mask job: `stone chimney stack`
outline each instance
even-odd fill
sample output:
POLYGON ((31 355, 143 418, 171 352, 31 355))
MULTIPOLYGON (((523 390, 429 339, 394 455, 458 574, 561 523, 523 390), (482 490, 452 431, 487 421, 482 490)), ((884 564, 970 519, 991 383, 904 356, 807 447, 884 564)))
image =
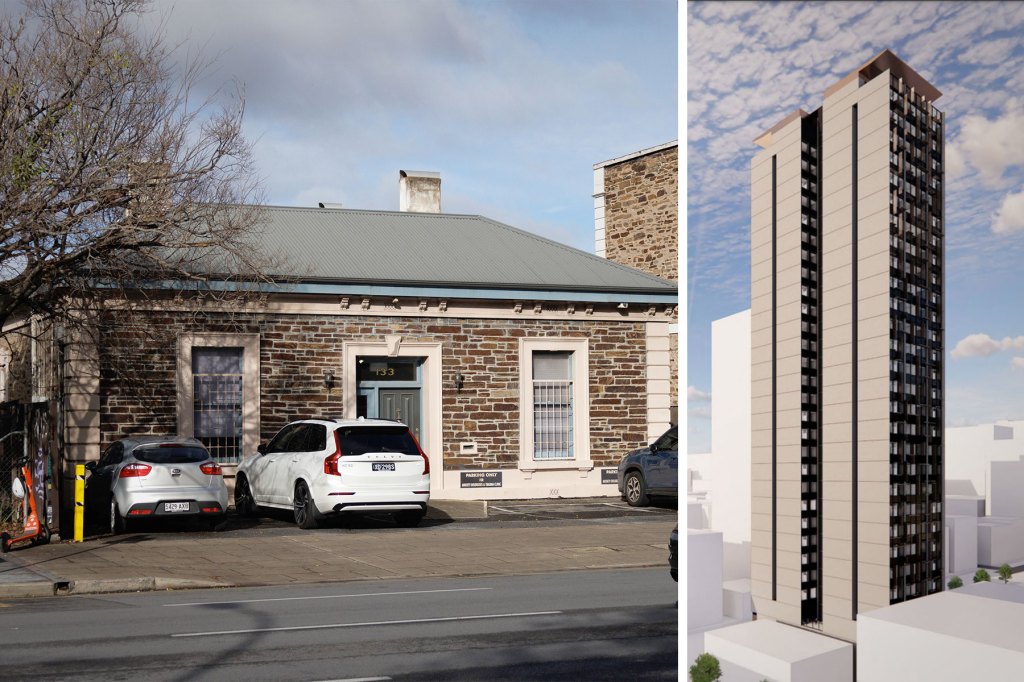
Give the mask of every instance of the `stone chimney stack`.
POLYGON ((440 190, 441 181, 440 173, 423 171, 410 171, 400 170, 400 211, 407 212, 441 213, 440 190))

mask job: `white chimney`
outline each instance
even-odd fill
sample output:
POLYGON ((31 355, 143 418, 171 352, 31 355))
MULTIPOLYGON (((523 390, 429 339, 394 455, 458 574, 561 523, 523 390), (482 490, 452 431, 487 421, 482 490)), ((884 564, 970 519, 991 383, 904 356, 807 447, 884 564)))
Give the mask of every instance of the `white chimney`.
POLYGON ((400 170, 400 211, 407 212, 441 213, 440 192, 441 179, 439 172, 409 171, 400 170))

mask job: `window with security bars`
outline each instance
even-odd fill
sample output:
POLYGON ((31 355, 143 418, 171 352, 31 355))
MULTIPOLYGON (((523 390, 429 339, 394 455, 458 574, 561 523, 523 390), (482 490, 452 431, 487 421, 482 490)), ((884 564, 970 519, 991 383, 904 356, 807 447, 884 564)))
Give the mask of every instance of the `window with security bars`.
POLYGON ((202 441, 216 461, 228 463, 239 462, 242 440, 243 348, 194 347, 192 353, 194 416, 194 437, 202 441))
POLYGON ((535 351, 532 356, 534 459, 539 460, 554 460, 573 459, 573 409, 572 352, 547 352, 535 351))

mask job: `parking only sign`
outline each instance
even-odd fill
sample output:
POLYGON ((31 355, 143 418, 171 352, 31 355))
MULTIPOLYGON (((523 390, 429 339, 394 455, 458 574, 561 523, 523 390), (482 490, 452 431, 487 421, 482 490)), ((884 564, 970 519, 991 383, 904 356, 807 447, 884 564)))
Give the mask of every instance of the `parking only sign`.
POLYGON ((502 471, 463 471, 461 474, 461 488, 481 488, 502 487, 502 471))
POLYGON ((617 484, 618 478, 618 472, 617 468, 603 468, 601 471, 601 484, 617 484))

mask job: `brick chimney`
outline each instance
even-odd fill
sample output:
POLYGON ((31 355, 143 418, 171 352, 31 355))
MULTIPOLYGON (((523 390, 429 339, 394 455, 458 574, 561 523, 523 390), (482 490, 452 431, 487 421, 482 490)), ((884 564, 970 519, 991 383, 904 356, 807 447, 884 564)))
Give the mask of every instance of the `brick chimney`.
POLYGON ((441 213, 440 190, 441 181, 440 173, 423 171, 410 171, 400 170, 400 211, 407 212, 441 213))

